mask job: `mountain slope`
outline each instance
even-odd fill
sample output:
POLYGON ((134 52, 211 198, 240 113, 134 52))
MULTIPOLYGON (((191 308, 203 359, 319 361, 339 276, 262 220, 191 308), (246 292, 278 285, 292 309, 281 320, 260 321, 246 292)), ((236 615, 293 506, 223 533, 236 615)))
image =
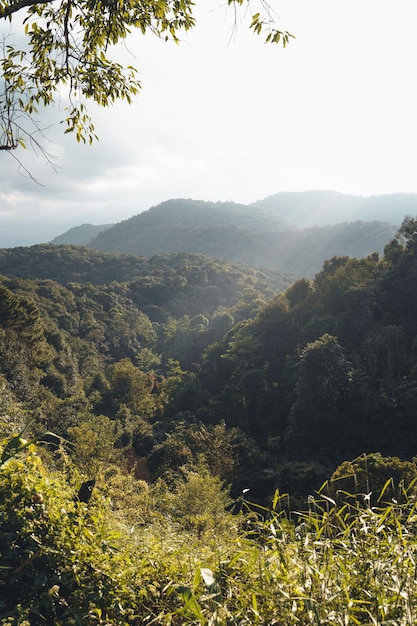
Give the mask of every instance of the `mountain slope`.
POLYGON ((219 259, 225 259, 256 267, 268 267, 298 276, 313 277, 321 268, 324 261, 334 256, 351 256, 362 258, 374 252, 381 253, 396 231, 396 226, 380 222, 359 222, 330 225, 322 228, 291 229, 276 208, 253 207, 231 203, 216 203, 188 200, 170 200, 128 219, 101 233, 89 243, 92 247, 105 252, 115 252, 147 256, 168 253, 181 253, 202 254, 219 259))
POLYGON ((100 285, 120 284, 134 303, 153 319, 165 319, 172 314, 176 316, 185 315, 212 314, 218 307, 231 307, 244 297, 245 291, 249 290, 255 298, 270 299, 293 283, 293 278, 275 270, 262 270, 228 262, 223 263, 201 255, 178 254, 174 255, 161 255, 148 258, 129 255, 106 254, 89 248, 72 246, 54 246, 50 243, 36 246, 0 250, 0 274, 12 278, 21 278, 35 280, 53 280, 62 285, 73 283, 100 285))
POLYGON ((101 225, 83 224, 81 225, 70 229, 61 235, 54 238, 50 243, 57 245, 63 244, 84 245, 88 245, 90 241, 96 237, 100 232, 113 226, 113 224, 101 225))
POLYGON ((99 251, 146 256, 182 253, 201 254, 218 259, 225 259, 257 267, 269 267, 300 277, 313 278, 326 260, 334 256, 347 256, 363 258, 374 252, 382 254, 386 245, 392 238, 405 215, 417 213, 417 194, 395 194, 365 197, 353 196, 332 191, 312 191, 308 192, 281 192, 248 205, 231 202, 210 202, 188 199, 171 199, 117 224, 100 226, 84 225, 73 229, 54 239, 53 243, 65 243, 91 246, 99 251))
POLYGON ((288 228, 277 213, 261 209, 255 213, 249 206, 231 202, 219 203, 199 201, 188 199, 176 199, 164 202, 117 224, 108 231, 103 232, 90 242, 93 247, 106 252, 123 252, 132 254, 149 255, 174 252, 200 253, 221 258, 231 258, 225 249, 229 245, 243 245, 245 238, 256 232, 281 231, 288 228))

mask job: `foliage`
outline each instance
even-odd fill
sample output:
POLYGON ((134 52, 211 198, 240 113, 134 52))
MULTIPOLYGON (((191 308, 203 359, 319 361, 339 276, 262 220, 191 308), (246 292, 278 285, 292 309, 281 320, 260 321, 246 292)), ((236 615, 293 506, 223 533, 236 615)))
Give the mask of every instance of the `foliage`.
POLYGON ((172 519, 187 531, 191 530, 201 536, 221 536, 225 533, 232 533, 237 524, 230 515, 225 514, 225 510, 233 503, 222 488, 222 483, 219 478, 211 475, 212 474, 201 464, 192 470, 185 471, 183 479, 178 481, 174 490, 167 499, 166 507, 172 519))
POLYGON ((90 477, 95 477, 103 466, 108 465, 116 460, 115 445, 118 436, 119 424, 104 416, 89 416, 89 419, 81 422, 77 425, 68 428, 68 432, 69 440, 73 446, 72 457, 78 468, 86 475, 90 477))
POLYGON ((92 504, 91 508, 76 503, 70 485, 64 482, 63 477, 46 472, 32 447, 28 453, 24 459, 14 459, 1 469, 0 478, 1 523, 0 527, 2 600, 1 605, 2 624, 19 624, 25 619, 31 624, 51 623, 96 624, 108 619, 113 623, 128 623, 130 610, 121 606, 132 599, 133 588, 127 578, 129 558, 120 541, 117 550, 113 545, 119 538, 109 524, 105 505, 92 504))
MULTIPOLYGON (((0 605, 1 624, 41 623, 68 624, 137 624, 155 617, 155 623, 164 623, 180 606, 179 597, 171 587, 173 579, 181 577, 188 583, 187 566, 197 558, 193 551, 198 544, 202 552, 209 556, 212 545, 226 541, 225 522, 229 533, 236 525, 232 516, 222 509, 228 498, 221 490, 220 483, 207 474, 191 475, 179 485, 177 493, 170 493, 156 486, 151 498, 156 502, 155 513, 148 518, 154 525, 152 533, 146 530, 134 534, 123 526, 132 496, 122 498, 123 508, 116 517, 110 508, 110 501, 101 488, 96 489, 88 505, 76 499, 78 473, 69 465, 64 472, 54 472, 43 465, 33 445, 29 445, 0 469, 0 583, 2 590, 0 605), (187 558, 183 563, 177 559, 188 543, 193 543, 187 558), (179 505, 184 506, 187 492, 189 505, 193 504, 194 510, 180 512, 179 505), (170 538, 170 524, 177 525, 178 539, 170 538), (212 515, 216 516, 217 535, 212 534, 212 515), (160 536, 166 536, 166 548, 162 548, 160 536), (180 529, 187 518, 188 533, 180 529), (207 548, 197 537, 203 533, 207 548)), ((149 489, 136 492, 136 508, 139 500, 143 508, 149 489)), ((121 481, 105 488, 108 494, 117 493, 115 486, 123 488, 121 481)), ((180 618, 172 623, 182 623, 180 618)))
POLYGON ((81 295, 89 296, 100 291, 109 291, 109 298, 128 298, 143 312, 156 321, 165 321, 171 316, 212 314, 222 307, 228 308, 238 303, 248 288, 252 290, 251 296, 265 300, 273 297, 292 283, 292 279, 276 270, 258 269, 236 263, 218 261, 205 256, 182 253, 161 255, 145 258, 132 255, 103 253, 89 248, 45 244, 34 246, 0 250, 0 273, 11 278, 23 278, 35 280, 53 280, 81 295))
POLYGON ((203 468, 184 477, 175 490, 167 490, 162 483, 150 488, 142 483, 134 493, 131 480, 108 480, 107 493, 120 493, 128 485, 113 513, 108 499, 100 487, 87 505, 76 501, 75 473, 69 480, 43 465, 33 448, 28 448, 25 455, 13 459, 0 469, 0 581, 2 589, 0 615, 1 625, 36 624, 138 625, 149 622, 157 625, 288 624, 343 626, 347 624, 394 624, 412 626, 417 616, 415 569, 416 532, 415 489, 412 485, 402 484, 402 502, 388 500, 371 506, 368 498, 336 503, 322 487, 305 512, 288 513, 285 494, 275 493, 270 507, 261 507, 241 498, 240 511, 233 516, 223 510, 228 498, 203 468), (136 524, 134 520, 133 501, 136 509, 136 524))
POLYGON ((153 391, 155 383, 154 378, 133 365, 129 359, 123 359, 108 367, 106 372, 109 385, 108 392, 103 394, 103 401, 106 406, 107 403, 107 410, 110 415, 116 415, 119 410, 122 406, 126 407, 135 415, 144 418, 154 415, 157 396, 153 391))
POLYGON ((364 454, 351 461, 346 461, 339 465, 333 473, 329 483, 329 492, 336 500, 343 500, 347 495, 351 498, 367 498, 370 503, 381 502, 385 503, 402 502, 408 498, 406 487, 414 486, 417 478, 417 471, 416 460, 410 461, 403 461, 396 457, 384 457, 379 453, 364 454))
MULTIPOLYGON (((110 458, 123 464, 122 457, 130 451, 141 457, 150 457, 141 461, 145 478, 149 476, 148 464, 157 476, 175 467, 173 450, 166 455, 170 443, 165 440, 167 414, 161 422, 157 417, 169 399, 171 415, 175 413, 173 401, 179 403, 178 394, 186 395, 191 409, 193 402, 193 375, 174 364, 169 355, 180 356, 184 368, 198 361, 205 346, 227 333, 233 326, 234 316, 221 306, 217 315, 210 315, 199 295, 204 284, 216 284, 221 303, 235 303, 236 312, 241 309, 237 298, 242 294, 248 303, 247 281, 253 282, 252 271, 225 266, 208 259, 176 256, 174 266, 168 267, 168 259, 158 259, 143 264, 144 286, 148 292, 153 280, 147 273, 151 269, 162 286, 179 272, 183 277, 176 278, 189 289, 181 307, 190 307, 190 285, 195 285, 200 315, 171 318, 164 324, 152 323, 139 307, 143 292, 137 282, 98 285, 71 282, 63 286, 51 280, 29 280, 18 278, 3 278, 3 297, 19 306, 4 306, 1 333, 13 333, 12 324, 20 326, 20 338, 3 343, 3 370, 8 386, 36 412, 37 428, 53 430, 76 444, 70 451, 72 458, 87 475, 95 475, 110 458), (37 344, 41 356, 30 369, 20 353, 14 368, 13 353, 24 340, 33 360, 37 344), (29 309, 33 311, 36 334, 22 329, 29 309), (165 354, 163 364, 155 349, 165 354)), ((245 443, 243 432, 238 437, 233 429, 222 434, 219 426, 207 429, 201 425, 197 441, 198 421, 193 420, 180 436, 189 438, 192 451, 188 459, 192 466, 199 455, 204 455, 212 470, 224 480, 234 483, 235 492, 243 482, 253 484, 260 453, 254 444, 245 443), (239 460, 228 453, 230 441, 237 446, 239 460), (220 446, 216 452, 211 445, 215 439, 220 446), (239 468, 245 464, 245 473, 241 478, 239 468), (223 436, 225 446, 219 444, 223 436)), ((26 266, 34 272, 47 270, 54 250, 55 270, 76 262, 76 251, 80 251, 79 266, 88 267, 88 275, 94 275, 98 265, 107 261, 106 255, 90 256, 81 249, 41 247, 33 248, 34 256, 26 266)), ((261 290, 274 294, 274 286, 261 282, 258 290, 251 290, 259 304, 265 302, 261 290)), ((155 288, 153 301, 162 303, 155 288)), ((22 250, 21 261, 29 258, 22 250)), ((15 256, 17 274, 20 262, 15 256)), ((115 268, 118 257, 111 257, 115 268)), ((178 450, 187 448, 180 442, 178 450)), ((180 453, 179 465, 184 464, 180 453)))
POLYGON ((365 452, 411 462, 417 442, 416 400, 415 277, 417 275, 413 222, 408 218, 382 260, 376 253, 362 259, 335 257, 328 260, 314 280, 301 279, 278 296, 266 273, 185 254, 151 259, 106 255, 74 247, 37 246, 0 255, 9 271, 44 275, 55 265, 55 276, 100 279, 111 262, 115 273, 103 284, 4 277, 1 282, 2 314, 0 352, 5 416, 7 404, 35 411, 36 433, 50 430, 80 443, 78 452, 70 453, 86 473, 103 467, 107 458, 135 469, 141 479, 164 477, 175 482, 177 471, 192 471, 201 459, 212 473, 230 486, 233 497, 248 487, 255 502, 266 502, 277 485, 301 502, 346 459, 355 459, 365 452), (89 460, 86 442, 95 440, 89 460), (115 275, 132 278, 123 282, 113 280, 115 275))
POLYGON ((3 375, 0 375, 0 439, 6 438, 11 432, 15 433, 22 432, 27 422, 27 413, 22 405, 16 401, 16 399, 7 381, 3 375))
POLYGON ((286 436, 287 452, 292 459, 308 461, 319 460, 330 465, 332 460, 329 456, 340 447, 339 439, 344 439, 344 423, 348 417, 344 410, 352 382, 352 369, 335 337, 325 334, 314 342, 309 344, 302 350, 298 364, 295 387, 295 398, 290 411, 286 436))
MULTIPOLYGON (((0 74, 2 85, 0 97, 0 149, 12 150, 31 141, 39 145, 36 133, 40 130, 33 118, 40 108, 52 105, 65 93, 68 101, 65 120, 66 132, 74 132, 77 142, 92 143, 96 137, 93 124, 86 107, 89 100, 105 108, 120 99, 130 103, 141 87, 135 67, 125 67, 117 61, 117 45, 135 31, 142 35, 151 33, 165 40, 180 41, 180 33, 194 27, 193 4, 190 0, 176 0, 128 2, 89 2, 85 0, 67 0, 56 6, 51 0, 14 2, 6 0, 0 4, 0 19, 12 21, 26 9, 23 16, 25 44, 20 48, 7 41, 3 44, 3 54, 0 60, 0 74), (25 126, 24 121, 34 126, 25 126)), ((250 27, 257 35, 266 30, 266 42, 287 44, 291 35, 274 27, 272 15, 266 2, 259 0, 260 11, 253 15, 250 27)), ((236 6, 243 4, 243 0, 229 0, 228 4, 236 6)))
POLYGON ((40 311, 34 302, 29 299, 15 293, 0 284, 0 368, 15 388, 19 389, 20 396, 27 400, 31 394, 31 385, 38 383, 41 375, 41 367, 51 355, 46 342, 40 317, 40 311))
POLYGON ((4 441, 0 441, 2 448, 0 459, 0 469, 8 464, 11 460, 20 455, 28 449, 33 449, 35 443, 40 442, 45 442, 59 444, 61 440, 54 433, 48 432, 33 437, 28 441, 23 437, 30 427, 30 422, 17 434, 5 439, 4 441))
POLYGON ((266 488, 262 488, 262 471, 266 463, 265 456, 252 439, 238 428, 229 427, 223 422, 213 425, 205 425, 197 420, 190 414, 176 415, 177 421, 170 425, 167 421, 156 422, 154 429, 157 440, 147 455, 147 464, 153 478, 162 478, 170 483, 175 482, 182 472, 192 472, 203 466, 215 477, 231 488, 233 497, 239 496, 243 489, 252 489, 255 497, 263 497, 266 488), (161 436, 160 428, 170 430, 161 436))
POLYGON ((417 396, 414 316, 416 263, 413 240, 415 230, 407 219, 397 238, 387 249, 387 255, 381 260, 376 253, 364 259, 337 257, 328 260, 313 281, 301 280, 261 309, 252 319, 235 323, 222 339, 206 350, 193 380, 188 383, 186 396, 181 395, 181 386, 165 408, 163 413, 172 420, 172 411, 188 411, 205 424, 226 423, 228 428, 237 427, 253 438, 265 455, 258 478, 266 473, 277 485, 284 475, 286 488, 297 497, 308 497, 314 475, 309 469, 318 464, 317 480, 329 478, 336 467, 346 459, 377 453, 410 461, 414 454, 417 439, 415 403, 417 396), (300 463, 296 472, 291 469, 293 463, 300 463), (304 483, 304 495, 299 491, 304 483))
MULTIPOLYGON (((291 215, 286 205, 273 205, 267 208, 255 209, 253 205, 243 205, 230 202, 206 202, 187 199, 177 199, 164 202, 117 224, 99 233, 97 237, 89 242, 90 246, 105 252, 143 255, 148 256, 184 252, 207 255, 219 259, 225 258, 259 268, 273 268, 294 276, 313 278, 326 260, 334 256, 365 257, 376 251, 382 255, 385 246, 395 234, 395 227, 386 222, 366 221, 347 222, 312 228, 295 228, 283 221, 283 216, 291 215)), ((314 203, 314 193, 310 203, 314 203)), ((339 208, 336 203, 334 210, 339 208)))
POLYGON ((390 503, 384 506, 370 508, 366 503, 340 507, 323 493, 310 501, 310 511, 288 518, 282 505, 286 495, 275 494, 272 509, 260 510, 259 516, 251 512, 251 526, 255 540, 240 543, 238 557, 225 556, 218 569, 202 572, 193 586, 182 590, 185 607, 198 624, 238 623, 243 624, 327 624, 334 626, 349 624, 398 624, 402 626, 413 624, 416 618, 416 592, 414 580, 415 520, 415 506, 411 491, 403 490, 409 496, 402 505, 390 503), (210 586, 209 590, 201 585, 202 579, 210 586))

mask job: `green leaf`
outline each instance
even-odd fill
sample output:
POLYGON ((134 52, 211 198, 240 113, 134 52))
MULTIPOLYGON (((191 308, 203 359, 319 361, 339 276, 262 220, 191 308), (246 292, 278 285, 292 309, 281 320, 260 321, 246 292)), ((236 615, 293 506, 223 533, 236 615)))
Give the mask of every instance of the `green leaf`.
POLYGON ((186 586, 177 586, 177 592, 181 597, 184 603, 185 609, 190 611, 199 621, 202 626, 204 626, 208 623, 190 587, 186 586))

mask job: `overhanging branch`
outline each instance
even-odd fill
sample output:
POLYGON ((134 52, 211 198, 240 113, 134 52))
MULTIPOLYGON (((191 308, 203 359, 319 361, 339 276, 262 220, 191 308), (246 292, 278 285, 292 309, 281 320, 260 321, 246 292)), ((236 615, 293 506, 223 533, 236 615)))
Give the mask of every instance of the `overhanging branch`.
POLYGON ((11 4, 4 7, 0 9, 0 19, 4 19, 26 7, 33 6, 39 4, 45 4, 52 3, 54 0, 19 0, 16 2, 12 2, 11 4))

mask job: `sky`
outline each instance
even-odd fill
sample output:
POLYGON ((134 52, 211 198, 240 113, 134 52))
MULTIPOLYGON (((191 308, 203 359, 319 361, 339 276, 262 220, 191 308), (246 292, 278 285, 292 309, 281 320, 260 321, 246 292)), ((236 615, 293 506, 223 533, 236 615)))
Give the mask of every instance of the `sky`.
POLYGON ((417 191, 417 90, 414 73, 417 49, 415 0, 269 0, 270 7, 276 12, 278 27, 296 35, 287 47, 267 45, 247 28, 251 13, 255 11, 256 0, 251 0, 251 9, 241 11, 235 29, 234 12, 219 0, 196 0, 197 28, 183 35, 179 46, 135 33, 120 54, 138 69, 143 89, 132 105, 118 103, 109 109, 91 109, 100 140, 91 146, 78 145, 58 122, 64 114, 61 106, 42 112, 41 123, 49 126, 47 150, 55 157, 56 170, 29 150, 14 153, 40 184, 24 176, 12 154, 0 151, 0 248, 46 242, 70 228, 84 223, 107 224, 122 221, 172 197, 250 203, 282 191, 329 189, 356 195, 367 195, 417 191))

